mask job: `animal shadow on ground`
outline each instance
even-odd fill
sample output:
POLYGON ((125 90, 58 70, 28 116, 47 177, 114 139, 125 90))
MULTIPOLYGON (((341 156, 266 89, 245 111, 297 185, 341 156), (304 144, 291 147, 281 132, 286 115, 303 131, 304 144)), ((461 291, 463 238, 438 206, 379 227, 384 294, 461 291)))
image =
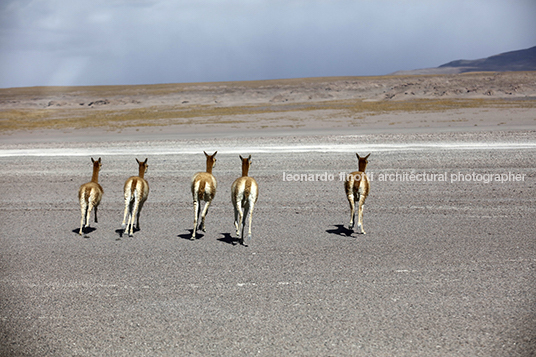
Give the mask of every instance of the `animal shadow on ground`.
POLYGON ((333 225, 337 228, 335 229, 330 229, 326 230, 327 233, 334 234, 341 236, 346 236, 348 237, 353 235, 354 231, 347 228, 342 225, 333 225))
MULTIPOLYGON (((120 229, 116 229, 115 232, 116 233, 119 235, 118 239, 120 239, 122 238, 124 233, 125 233, 126 229, 118 228, 120 229)), ((140 229, 136 228, 135 226, 133 229, 133 233, 140 231, 140 229)), ((128 236, 128 233, 127 234, 128 236)))
MULTIPOLYGON (((178 237, 183 239, 190 240, 191 240, 193 230, 191 229, 187 230, 191 233, 185 234, 179 234, 178 237)), ((202 239, 200 238, 204 237, 204 234, 198 233, 197 234, 195 240, 202 239)))
MULTIPOLYGON (((86 235, 93 232, 96 231, 96 228, 92 227, 84 227, 82 231, 84 239, 85 238, 90 238, 86 235)), ((73 228, 72 232, 77 234, 78 236, 80 229, 79 227, 74 229, 73 228)))
POLYGON ((218 238, 219 241, 229 244, 236 245, 240 242, 239 238, 233 237, 232 237, 230 233, 219 233, 223 235, 223 237, 222 238, 218 238))

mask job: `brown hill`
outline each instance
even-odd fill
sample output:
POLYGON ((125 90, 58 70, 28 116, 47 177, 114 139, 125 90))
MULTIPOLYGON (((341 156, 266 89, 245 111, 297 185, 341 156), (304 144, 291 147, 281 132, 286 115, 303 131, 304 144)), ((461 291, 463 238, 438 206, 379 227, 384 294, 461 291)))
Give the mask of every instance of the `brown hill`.
POLYGON ((435 68, 429 68, 406 71, 400 71, 393 73, 396 75, 421 74, 453 74, 471 72, 486 72, 490 71, 495 72, 522 71, 536 71, 536 46, 530 48, 521 50, 507 52, 485 58, 473 60, 458 60, 452 61, 435 68))

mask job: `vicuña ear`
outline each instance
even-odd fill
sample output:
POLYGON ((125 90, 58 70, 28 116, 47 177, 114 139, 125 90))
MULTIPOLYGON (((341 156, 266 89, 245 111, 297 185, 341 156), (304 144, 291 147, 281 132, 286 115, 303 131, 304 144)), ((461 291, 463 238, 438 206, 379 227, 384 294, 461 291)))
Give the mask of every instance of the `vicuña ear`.
POLYGON ((148 158, 146 158, 144 162, 144 164, 146 164, 148 160, 148 158))
POLYGON ((363 158, 368 159, 369 155, 370 157, 370 152, 368 155, 363 158))

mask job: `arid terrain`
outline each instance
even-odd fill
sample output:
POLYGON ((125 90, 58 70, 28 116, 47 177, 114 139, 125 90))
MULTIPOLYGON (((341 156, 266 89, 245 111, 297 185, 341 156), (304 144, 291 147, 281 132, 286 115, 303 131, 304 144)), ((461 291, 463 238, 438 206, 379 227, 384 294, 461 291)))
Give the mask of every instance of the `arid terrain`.
POLYGON ((536 71, 432 76, 397 76, 297 79, 250 82, 59 88, 0 88, 0 221, 0 356, 112 355, 117 356, 176 355, 209 356, 530 356, 536 354, 536 246, 534 225, 536 186, 536 71), (260 192, 253 219, 253 240, 247 248, 236 243, 230 194, 231 182, 241 174, 239 155, 252 155, 250 174, 259 183, 260 192), (218 152, 214 172, 219 188, 207 217, 207 230, 191 241, 193 218, 190 178, 206 167, 203 152, 218 152), (364 209, 365 236, 348 229, 349 209, 340 176, 358 168, 355 153, 371 154, 367 169, 372 187, 364 209), (149 197, 141 213, 140 228, 131 238, 121 234, 124 181, 138 172, 135 158, 148 160, 149 197), (80 210, 77 198, 78 187, 91 179, 91 158, 103 158, 99 181, 105 191, 97 218, 85 236, 78 236, 80 210))
MULTIPOLYGON (((42 139, 41 131, 52 129, 68 133, 83 133, 82 129, 97 129, 103 132, 117 132, 128 129, 146 132, 162 131, 182 133, 207 132, 264 131, 293 129, 366 128, 433 128, 437 126, 482 125, 487 126, 510 125, 511 117, 505 113, 500 119, 493 115, 469 118, 473 113, 482 112, 524 112, 533 110, 536 96, 536 72, 508 72, 504 73, 470 73, 459 75, 421 76, 348 77, 276 80, 268 81, 130 86, 77 87, 73 88, 47 87, 0 89, 0 132, 3 136, 24 131, 29 134, 34 131, 42 139), (401 120, 397 114, 415 114, 415 119, 408 117, 401 120)), ((516 120, 516 125, 534 125, 534 116, 516 120)))

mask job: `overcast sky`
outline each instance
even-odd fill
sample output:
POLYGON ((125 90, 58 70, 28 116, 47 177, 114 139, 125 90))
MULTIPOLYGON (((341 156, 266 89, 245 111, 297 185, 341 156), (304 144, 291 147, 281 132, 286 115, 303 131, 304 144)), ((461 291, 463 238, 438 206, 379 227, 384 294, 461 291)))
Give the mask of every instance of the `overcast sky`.
POLYGON ((0 0, 0 87, 51 85, 101 85, 223 81, 332 76, 361 76, 390 74, 395 71, 434 67, 456 59, 477 59, 504 52, 536 46, 536 0, 181 0, 0 0))

